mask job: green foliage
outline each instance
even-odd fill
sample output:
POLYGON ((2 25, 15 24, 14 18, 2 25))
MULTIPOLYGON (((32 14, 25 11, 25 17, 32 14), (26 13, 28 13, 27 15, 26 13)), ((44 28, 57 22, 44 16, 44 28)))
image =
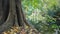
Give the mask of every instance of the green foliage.
POLYGON ((37 30, 38 30, 44 34, 47 33, 45 34, 49 34, 50 31, 50 33, 51 34, 52 31, 53 33, 54 29, 59 28, 56 23, 56 18, 53 17, 56 16, 57 12, 60 11, 59 6, 60 8, 59 0, 22 0, 22 6, 23 10, 26 14, 26 16, 27 20, 31 22, 31 24, 33 24, 37 30))

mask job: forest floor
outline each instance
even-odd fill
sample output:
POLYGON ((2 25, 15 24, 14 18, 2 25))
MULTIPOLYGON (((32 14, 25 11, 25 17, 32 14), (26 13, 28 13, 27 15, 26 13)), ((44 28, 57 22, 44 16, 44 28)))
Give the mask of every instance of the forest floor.
POLYGON ((19 27, 13 26, 15 27, 11 27, 13 28, 7 31, 4 31, 3 34, 42 34, 38 32, 34 29, 30 28, 29 29, 27 25, 25 28, 19 27))

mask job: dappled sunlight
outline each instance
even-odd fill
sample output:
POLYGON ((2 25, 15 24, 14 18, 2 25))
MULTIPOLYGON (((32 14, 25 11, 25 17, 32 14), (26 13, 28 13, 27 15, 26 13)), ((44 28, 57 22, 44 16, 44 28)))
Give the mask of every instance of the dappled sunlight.
POLYGON ((27 28, 29 27, 27 26, 24 28, 16 26, 13 26, 15 27, 11 27, 13 28, 7 31, 4 31, 3 34, 42 34, 40 33, 35 30, 31 28, 27 28))

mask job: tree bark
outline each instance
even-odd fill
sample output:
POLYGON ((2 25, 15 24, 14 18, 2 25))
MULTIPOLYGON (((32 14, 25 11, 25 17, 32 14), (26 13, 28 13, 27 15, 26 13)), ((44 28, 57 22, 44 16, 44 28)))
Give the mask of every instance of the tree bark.
MULTIPOLYGON (((35 29, 34 26, 29 23, 28 22, 25 17, 24 13, 23 13, 21 4, 21 0, 0 0, 0 14, 1 12, 0 17, 0 34, 2 34, 2 32, 6 31, 12 28, 14 25, 23 27, 24 29, 25 25, 26 25, 32 28, 33 29, 35 29), (1 16, 2 16, 2 17, 1 18, 1 16)), ((37 31, 37 30, 36 29, 36 31, 37 31)))
POLYGON ((23 26, 24 28, 24 24, 25 24, 30 27, 31 25, 27 22, 24 14, 22 10, 21 1, 22 0, 0 0, 0 14, 1 12, 0 17, 0 34, 4 31, 8 30, 9 29, 13 26, 18 24, 19 26, 23 26), (2 16, 2 17, 1 18, 1 16, 2 16))
MULTIPOLYGON (((0 34, 4 31, 5 31, 12 27, 14 23, 15 15, 14 14, 14 10, 15 8, 13 6, 14 2, 13 4, 14 0, 10 0, 10 2, 9 4, 11 5, 9 7, 11 8, 7 8, 6 6, 2 8, 5 9, 6 7, 6 10, 9 9, 7 12, 3 10, 2 12, 6 14, 2 14, 3 16, 7 16, 6 20, 3 22, 2 23, 0 26, 0 34), (8 13, 9 11, 8 17, 6 13, 8 13)), ((9 2, 9 1, 5 0, 7 1, 2 0, 5 2, 9 2)), ((4 18, 2 17, 3 20, 0 20, 3 21, 5 17, 4 18)), ((1 23, 2 22, 0 22, 0 23, 1 23)))

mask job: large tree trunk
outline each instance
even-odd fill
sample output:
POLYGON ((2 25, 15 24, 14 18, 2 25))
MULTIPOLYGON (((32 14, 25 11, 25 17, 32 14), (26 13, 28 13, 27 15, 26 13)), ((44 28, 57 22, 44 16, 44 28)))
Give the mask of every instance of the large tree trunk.
POLYGON ((22 10, 21 1, 22 0, 0 0, 0 34, 4 31, 5 31, 9 29, 13 26, 18 24, 20 26, 24 26, 25 23, 27 26, 31 26, 30 25, 26 20, 26 19, 22 10))
POLYGON ((0 34, 4 31, 8 30, 9 29, 13 26, 15 25, 22 26, 23 26, 24 28, 25 24, 30 27, 33 27, 34 28, 32 25, 27 22, 24 14, 22 10, 21 1, 22 0, 0 0, 0 34))

